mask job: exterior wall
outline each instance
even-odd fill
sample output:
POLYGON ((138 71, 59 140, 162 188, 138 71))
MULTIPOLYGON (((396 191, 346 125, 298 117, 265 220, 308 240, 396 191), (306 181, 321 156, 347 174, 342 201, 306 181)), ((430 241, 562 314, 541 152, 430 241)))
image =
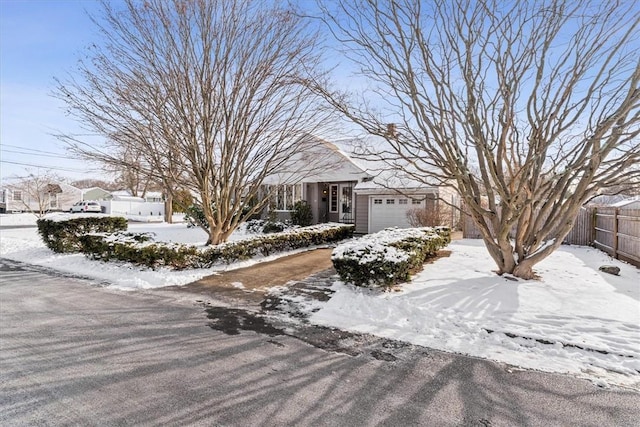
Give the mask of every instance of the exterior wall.
POLYGON ((157 216, 164 217, 164 203, 154 203, 130 201, 116 201, 112 200, 110 201, 99 201, 100 205, 104 208, 105 213, 121 215, 142 216, 157 216))
POLYGON ((82 200, 90 201, 94 201, 107 200, 111 197, 111 193, 107 191, 100 188, 93 188, 83 191, 82 200))
POLYGON ((315 224, 319 223, 319 200, 318 196, 319 192, 319 185, 316 183, 307 183, 303 185, 303 198, 309 205, 311 209, 313 216, 312 223, 315 224))
POLYGON ((369 200, 369 196, 357 194, 355 198, 355 233, 362 234, 368 234, 369 200))

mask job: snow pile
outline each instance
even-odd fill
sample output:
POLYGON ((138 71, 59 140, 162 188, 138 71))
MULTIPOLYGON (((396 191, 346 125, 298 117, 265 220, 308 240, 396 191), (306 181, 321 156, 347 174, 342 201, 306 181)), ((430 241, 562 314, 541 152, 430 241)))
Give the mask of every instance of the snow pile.
POLYGON ((609 258, 606 254, 592 248, 564 246, 538 265, 539 281, 514 281, 498 276, 492 271, 493 265, 481 241, 463 240, 450 243, 451 257, 438 259, 397 292, 384 292, 354 287, 337 281, 332 287, 336 294, 309 318, 313 323, 401 340, 428 347, 490 359, 523 367, 547 371, 573 373, 596 381, 640 388, 640 271, 634 267, 609 258), (597 271, 601 264, 615 264, 621 268, 620 277, 597 271))

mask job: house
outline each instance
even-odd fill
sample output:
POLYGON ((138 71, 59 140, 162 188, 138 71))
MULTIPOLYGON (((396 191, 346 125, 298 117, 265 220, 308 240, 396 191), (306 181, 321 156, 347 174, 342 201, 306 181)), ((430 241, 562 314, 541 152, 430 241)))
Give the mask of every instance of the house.
MULTIPOLYGON (((304 200, 311 206, 314 223, 335 222, 354 224, 356 233, 373 233, 388 227, 396 226, 403 228, 410 227, 409 215, 413 209, 426 210, 436 208, 444 197, 449 202, 457 203, 457 197, 452 190, 436 185, 428 186, 423 183, 411 179, 399 172, 391 171, 379 160, 363 160, 362 156, 354 156, 350 151, 353 141, 345 141, 334 143, 313 137, 314 143, 308 153, 299 156, 292 161, 294 165, 288 168, 294 172, 272 175, 264 181, 272 195, 270 210, 281 220, 289 219, 294 205, 297 201, 304 200)), ((451 210, 451 214, 445 224, 452 225, 457 222, 457 212, 451 210)))
POLYGON ((108 200, 111 196, 110 192, 99 187, 92 187, 90 188, 82 189, 82 201, 95 201, 108 200))
POLYGON ((73 204, 81 199, 82 191, 74 186, 60 182, 53 182, 41 185, 37 185, 37 181, 25 180, 12 184, 6 185, 0 192, 0 198, 3 202, 0 206, 3 212, 16 212, 31 211, 35 212, 58 211, 68 211, 73 204))
POLYGON ((610 205, 612 207, 618 208, 621 209, 640 209, 640 197, 636 197, 629 199, 621 200, 617 202, 610 205))

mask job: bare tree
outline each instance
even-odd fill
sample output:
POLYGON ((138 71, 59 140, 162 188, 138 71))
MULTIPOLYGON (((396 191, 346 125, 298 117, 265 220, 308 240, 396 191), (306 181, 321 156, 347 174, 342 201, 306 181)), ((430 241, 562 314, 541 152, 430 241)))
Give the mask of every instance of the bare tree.
POLYGON ((454 183, 501 274, 509 273, 522 278, 534 278, 533 266, 556 250, 570 230, 581 205, 592 196, 608 188, 638 182, 639 169, 630 167, 640 161, 640 49, 640 9, 636 1, 580 1, 548 0, 512 2, 493 0, 400 0, 389 2, 370 0, 342 1, 324 7, 323 19, 372 88, 364 94, 365 104, 348 93, 333 93, 318 84, 316 89, 327 97, 334 106, 369 133, 384 138, 385 145, 368 149, 391 165, 412 164, 410 173, 414 179, 438 179, 445 184, 454 183), (397 122, 391 133, 384 124, 397 122))
POLYGON ((13 191, 14 195, 19 192, 20 196, 19 200, 14 199, 15 202, 22 206, 25 210, 33 213, 39 218, 43 217, 49 210, 57 210, 64 200, 59 200, 64 191, 60 188, 61 178, 51 170, 38 170, 34 172, 28 170, 25 176, 15 183, 8 186, 13 191))
POLYGON ((61 136, 76 154, 141 174, 165 189, 170 201, 175 191, 190 191, 205 214, 209 245, 224 242, 241 221, 263 208, 269 195, 260 192, 262 179, 279 171, 290 156, 304 151, 309 143, 304 134, 316 131, 330 114, 303 82, 324 78, 320 72, 320 51, 316 33, 292 10, 260 1, 195 0, 148 0, 143 2, 125 0, 126 10, 115 10, 107 0, 103 2, 104 17, 94 20, 104 38, 104 44, 93 46, 76 71, 66 81, 58 80, 57 96, 66 102, 70 113, 81 121, 89 131, 105 137, 105 142, 97 144, 74 135, 61 136), (128 157, 119 154, 128 152, 141 155, 128 157))

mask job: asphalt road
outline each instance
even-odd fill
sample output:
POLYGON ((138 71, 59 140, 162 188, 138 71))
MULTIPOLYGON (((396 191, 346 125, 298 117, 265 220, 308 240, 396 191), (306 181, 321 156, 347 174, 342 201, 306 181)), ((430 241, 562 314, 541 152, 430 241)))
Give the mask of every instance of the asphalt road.
POLYGON ((640 393, 599 389, 590 383, 567 376, 517 370, 504 365, 413 347, 394 346, 392 342, 312 328, 277 328, 236 308, 223 309, 196 303, 194 294, 177 292, 127 293, 108 289, 83 280, 58 276, 0 259, 0 425, 90 425, 326 426, 418 426, 637 426, 640 415, 640 393), (317 337, 338 335, 355 350, 330 351, 308 335, 317 337))

